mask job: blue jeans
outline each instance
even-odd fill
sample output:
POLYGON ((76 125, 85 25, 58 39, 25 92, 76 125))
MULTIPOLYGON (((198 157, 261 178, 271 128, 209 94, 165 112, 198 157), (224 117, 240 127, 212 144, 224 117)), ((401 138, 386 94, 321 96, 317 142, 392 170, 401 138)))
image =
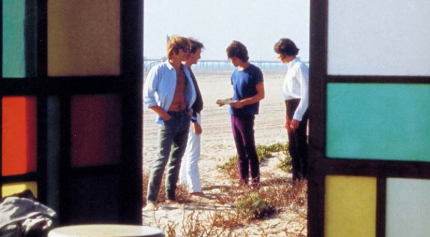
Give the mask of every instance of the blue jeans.
POLYGON ((168 121, 164 121, 164 125, 161 125, 158 134, 158 149, 159 151, 157 159, 154 160, 152 166, 148 185, 147 198, 147 203, 155 203, 158 195, 164 170, 167 164, 168 164, 165 182, 166 198, 171 200, 175 200, 176 183, 177 183, 182 156, 183 156, 186 148, 190 123, 190 117, 186 111, 174 112, 169 111, 168 114, 172 117, 168 121))

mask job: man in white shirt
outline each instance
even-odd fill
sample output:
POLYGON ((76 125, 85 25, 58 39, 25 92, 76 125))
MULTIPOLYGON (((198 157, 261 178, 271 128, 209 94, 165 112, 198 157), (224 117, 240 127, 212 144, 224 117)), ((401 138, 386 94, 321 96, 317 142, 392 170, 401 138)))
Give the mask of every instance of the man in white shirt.
POLYGON ((204 45, 200 42, 192 38, 189 38, 191 44, 191 48, 188 58, 184 61, 184 65, 188 67, 196 90, 196 99, 192 106, 193 114, 191 118, 191 124, 188 139, 187 147, 183 156, 179 176, 179 182, 187 186, 187 189, 190 195, 199 196, 204 196, 201 186, 200 175, 198 163, 200 156, 200 148, 202 128, 201 125, 201 112, 203 108, 203 99, 194 74, 191 69, 192 65, 197 63, 201 56, 200 57, 204 45))
POLYGON ((307 173, 307 138, 306 133, 308 121, 308 112, 307 112, 309 101, 309 72, 308 68, 297 56, 299 50, 293 41, 286 38, 282 38, 275 44, 274 49, 277 54, 280 61, 287 64, 288 70, 284 80, 283 89, 283 94, 286 106, 286 121, 285 126, 288 132, 289 146, 289 151, 292 158, 293 168, 293 181, 299 181, 302 179, 306 179, 307 173))

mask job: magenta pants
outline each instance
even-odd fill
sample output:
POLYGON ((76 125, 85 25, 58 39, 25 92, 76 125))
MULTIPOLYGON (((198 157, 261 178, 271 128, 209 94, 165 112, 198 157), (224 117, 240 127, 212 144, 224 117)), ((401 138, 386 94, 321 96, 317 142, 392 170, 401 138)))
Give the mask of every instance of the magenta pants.
POLYGON ((240 183, 247 184, 249 177, 249 173, 251 173, 252 184, 259 183, 259 178, 260 173, 259 168, 259 162, 258 157, 256 151, 254 135, 254 123, 255 115, 243 115, 239 116, 231 115, 231 120, 232 130, 236 146, 238 157, 238 164, 240 179, 240 183))

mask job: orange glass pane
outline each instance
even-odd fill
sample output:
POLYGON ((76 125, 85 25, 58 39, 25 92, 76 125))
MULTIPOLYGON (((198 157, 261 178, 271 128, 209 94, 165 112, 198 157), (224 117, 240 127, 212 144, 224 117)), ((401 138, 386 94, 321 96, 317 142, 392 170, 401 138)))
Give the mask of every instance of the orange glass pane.
POLYGON ((102 165, 115 164, 119 163, 121 142, 120 135, 121 128, 120 99, 118 96, 89 95, 91 96, 76 96, 72 98, 71 105, 71 112, 71 163, 73 167, 91 166, 102 165))
POLYGON ((37 161, 37 103, 35 97, 3 97, 2 100, 2 175, 5 176, 23 174, 36 171, 37 161))

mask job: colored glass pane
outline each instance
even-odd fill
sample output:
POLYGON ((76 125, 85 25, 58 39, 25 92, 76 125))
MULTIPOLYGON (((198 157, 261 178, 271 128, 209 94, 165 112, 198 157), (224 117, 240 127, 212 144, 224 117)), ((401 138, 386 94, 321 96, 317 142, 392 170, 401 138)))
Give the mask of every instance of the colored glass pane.
POLYGON ((336 176, 326 176, 325 207, 325 237, 364 237, 362 236, 371 237, 376 235, 376 209, 377 187, 377 182, 376 178, 370 177, 336 176))
POLYGON ((27 1, 5 0, 2 3, 3 22, 2 20, 3 34, 3 53, 2 57, 3 77, 13 78, 34 77, 37 73, 36 64, 37 66, 37 47, 37 5, 38 1, 27 1))
POLYGON ((107 223, 116 223, 119 221, 120 205, 119 197, 127 194, 120 194, 120 177, 116 175, 105 175, 101 176, 78 177, 74 179, 70 187, 70 208, 69 213, 70 219, 74 221, 69 224, 100 223, 100 222, 107 223))
POLYGON ((25 77, 25 44, 24 31, 25 9, 25 1, 9 0, 3 0, 2 3, 3 23, 2 21, 3 33, 3 56, 2 54, 3 77, 13 77, 20 78, 25 77))
POLYGON ((4 197, 17 193, 19 193, 27 189, 31 190, 31 191, 36 198, 37 196, 37 183, 35 182, 24 182, 20 183, 11 183, 2 185, 2 197, 4 197))
POLYGON ((120 98, 117 96, 90 95, 88 96, 76 96, 72 98, 71 107, 72 112, 71 119, 71 140, 72 144, 71 155, 71 162, 73 167, 101 165, 115 164, 119 163, 120 157, 121 141, 120 137, 121 125, 121 113, 120 98))
POLYGON ((32 97, 3 97, 2 100, 2 174, 3 176, 23 174, 36 171, 37 161, 37 105, 36 98, 32 97))
POLYGON ((430 114, 430 85, 420 84, 361 84, 331 83, 328 85, 327 98, 327 156, 333 158, 347 158, 418 161, 430 161, 430 125, 428 121, 430 114))
POLYGON ((330 75, 379 75, 430 76, 430 68, 427 63, 430 59, 430 31, 428 25, 428 15, 430 8, 430 0, 418 0, 404 1, 388 0, 375 1, 369 0, 358 1, 354 0, 330 0, 328 7, 328 45, 327 70, 330 75))
POLYGON ((386 237, 402 237, 406 236, 423 237, 429 236, 430 230, 429 219, 430 221, 430 180, 388 178, 387 182, 386 221, 386 237))
POLYGON ((48 76, 77 76, 100 75, 119 75, 120 71, 120 0, 57 0, 53 1, 48 1, 48 76))

